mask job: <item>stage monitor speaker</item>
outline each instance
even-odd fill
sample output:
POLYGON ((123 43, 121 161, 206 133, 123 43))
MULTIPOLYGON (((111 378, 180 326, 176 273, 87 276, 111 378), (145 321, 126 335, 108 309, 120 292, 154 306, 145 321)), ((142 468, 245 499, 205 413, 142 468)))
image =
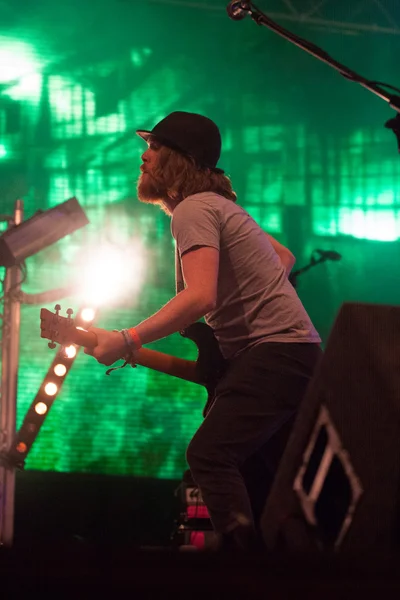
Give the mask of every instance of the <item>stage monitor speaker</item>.
POLYGON ((261 517, 261 528, 265 544, 269 550, 308 551, 395 551, 399 545, 400 420, 400 307, 357 303, 344 303, 340 310, 334 324, 321 362, 303 400, 261 517))

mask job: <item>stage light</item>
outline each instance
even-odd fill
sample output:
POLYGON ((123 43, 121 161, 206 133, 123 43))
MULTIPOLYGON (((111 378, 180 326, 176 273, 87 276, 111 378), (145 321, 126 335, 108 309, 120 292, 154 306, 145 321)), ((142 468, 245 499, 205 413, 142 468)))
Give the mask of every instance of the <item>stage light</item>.
POLYGON ((77 350, 75 346, 73 345, 69 345, 71 346, 67 346, 64 351, 67 358, 72 359, 76 356, 77 350))
POLYGON ((44 212, 40 211, 30 218, 18 225, 9 228, 0 236, 0 266, 9 267, 16 265, 73 232, 89 223, 87 217, 76 198, 71 198, 65 202, 44 212))
POLYGON ((46 384, 44 388, 46 394, 50 396, 54 396, 57 392, 58 391, 58 387, 55 383, 51 382, 50 382, 46 384))
POLYGON ((81 312, 81 319, 86 322, 92 322, 95 316, 95 312, 93 308, 83 308, 81 312))
POLYGON ((54 372, 57 376, 62 377, 66 374, 67 370, 67 367, 63 364, 60 363, 54 366, 54 372))
POLYGON ((43 76, 38 72, 31 72, 20 77, 15 84, 10 83, 8 87, 4 90, 2 95, 8 97, 13 100, 18 101, 22 100, 25 101, 37 102, 40 98, 42 88, 43 76))
POLYGON ((1 66, 0 77, 0 83, 14 82, 27 74, 40 71, 44 63, 33 46, 23 41, 10 37, 0 35, 0 62, 1 66))
MULTIPOLYGON (((13 440, 9 450, 4 458, 10 466, 23 468, 30 449, 39 433, 40 429, 52 406, 58 394, 80 348, 79 346, 72 344, 64 348, 60 345, 56 355, 39 389, 24 418, 20 428, 13 440), (54 375, 59 378, 55 384, 54 375)), ((62 330, 61 323, 68 329, 81 325, 84 321, 83 316, 84 310, 86 319, 85 323, 86 327, 91 324, 89 317, 95 318, 95 310, 87 306, 79 310, 73 324, 70 322, 72 310, 65 311, 69 317, 61 317, 59 313, 61 308, 56 305, 54 314, 47 311, 51 324, 55 318, 58 330, 62 330)), ((61 345, 62 341, 56 339, 61 345)))
POLYGON ((43 402, 38 402, 35 406, 35 412, 39 415, 44 415, 48 410, 48 409, 47 405, 43 402))

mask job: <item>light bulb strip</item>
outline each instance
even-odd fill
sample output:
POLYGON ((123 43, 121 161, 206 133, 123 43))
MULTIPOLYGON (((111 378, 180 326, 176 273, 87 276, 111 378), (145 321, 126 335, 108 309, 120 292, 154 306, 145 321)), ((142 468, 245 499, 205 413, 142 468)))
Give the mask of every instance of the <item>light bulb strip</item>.
MULTIPOLYGON (((41 427, 61 389, 63 383, 71 368, 73 363, 77 357, 80 347, 72 343, 70 347, 76 352, 71 356, 66 356, 63 348, 57 352, 38 391, 25 416, 20 428, 16 433, 11 444, 6 457, 10 465, 19 468, 23 468, 30 449, 37 437, 41 427), (56 388, 54 395, 48 395, 45 390, 47 384, 54 384, 56 388), (54 371, 57 365, 63 365, 66 369, 64 375, 57 375, 54 371)), ((76 325, 90 326, 91 322, 89 321, 84 322, 82 318, 82 309, 80 309, 75 320, 76 325)))

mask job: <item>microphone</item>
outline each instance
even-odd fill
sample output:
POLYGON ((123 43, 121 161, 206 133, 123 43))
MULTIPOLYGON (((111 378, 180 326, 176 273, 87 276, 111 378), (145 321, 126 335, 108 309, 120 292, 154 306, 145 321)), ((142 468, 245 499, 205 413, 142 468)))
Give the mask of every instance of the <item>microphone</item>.
POLYGON ((245 18, 250 11, 250 1, 242 0, 233 0, 227 5, 226 9, 229 17, 234 20, 241 20, 245 18))
POLYGON ((329 250, 327 251, 319 249, 316 249, 315 252, 317 252, 321 257, 322 258, 326 260, 331 260, 336 261, 341 260, 342 256, 342 255, 335 251, 331 251, 329 250))
POLYGON ((385 127, 391 129, 395 135, 397 139, 399 153, 400 151, 400 113, 397 113, 396 117, 393 118, 389 120, 385 123, 385 127))

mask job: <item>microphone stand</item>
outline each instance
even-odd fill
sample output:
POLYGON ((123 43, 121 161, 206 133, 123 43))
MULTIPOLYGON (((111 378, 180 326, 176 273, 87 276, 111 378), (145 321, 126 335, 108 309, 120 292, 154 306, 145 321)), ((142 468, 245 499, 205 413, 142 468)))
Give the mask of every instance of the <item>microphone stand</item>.
POLYGON ((325 261, 330 260, 327 256, 321 255, 318 259, 314 257, 314 253, 313 252, 309 263, 303 267, 291 273, 288 278, 290 282, 295 289, 297 288, 297 280, 298 276, 302 274, 312 268, 325 261))
MULTIPOLYGON (((384 90, 382 86, 390 88, 400 92, 399 89, 387 84, 368 80, 346 66, 333 59, 330 55, 321 48, 314 44, 300 37, 279 25, 262 12, 250 1, 237 3, 243 14, 247 12, 256 23, 258 25, 267 27, 282 37, 286 39, 336 70, 344 77, 349 80, 359 84, 387 102, 397 112, 396 116, 385 123, 386 128, 392 129, 397 139, 399 154, 400 152, 400 96, 391 94, 384 90)), ((243 19, 243 16, 234 17, 228 9, 228 15, 235 20, 243 19)))

